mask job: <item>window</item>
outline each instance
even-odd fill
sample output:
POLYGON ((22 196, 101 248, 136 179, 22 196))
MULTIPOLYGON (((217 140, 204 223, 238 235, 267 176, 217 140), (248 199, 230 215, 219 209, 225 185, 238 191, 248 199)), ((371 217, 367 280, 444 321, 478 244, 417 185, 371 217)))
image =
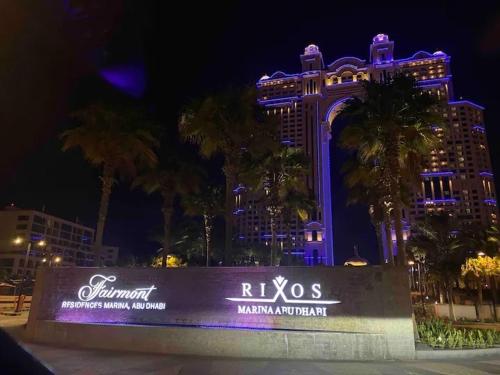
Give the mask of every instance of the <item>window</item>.
POLYGON ((5 259, 0 259, 0 267, 12 267, 14 263, 14 259, 10 258, 3 258, 5 259))
POLYGON ((34 215, 33 220, 33 222, 39 224, 44 225, 46 220, 42 217, 37 215, 34 215))
POLYGON ((21 215, 17 217, 17 220, 20 221, 27 221, 29 220, 29 216, 25 215, 21 215))
POLYGON ((350 73, 347 74, 342 76, 342 80, 343 84, 345 82, 352 82, 353 80, 353 75, 350 73))

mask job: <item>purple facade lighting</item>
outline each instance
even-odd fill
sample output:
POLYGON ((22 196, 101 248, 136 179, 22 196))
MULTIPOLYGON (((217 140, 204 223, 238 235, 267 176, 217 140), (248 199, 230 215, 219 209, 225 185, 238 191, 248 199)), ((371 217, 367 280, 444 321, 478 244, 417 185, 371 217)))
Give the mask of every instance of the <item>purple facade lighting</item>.
POLYGON ((479 175, 483 177, 493 177, 493 173, 486 171, 482 171, 484 172, 480 172, 479 175))
POLYGON ((457 203, 457 199, 455 198, 447 198, 443 199, 435 199, 425 200, 424 203, 425 205, 442 204, 453 204, 457 203))
POLYGON ((489 205, 496 206, 497 202, 496 199, 485 199, 484 202, 489 205))
POLYGON ((446 176, 450 176, 454 175, 454 172, 450 171, 438 171, 436 172, 424 172, 420 174, 422 178, 423 177, 437 177, 446 176))
POLYGON ((298 96, 293 96, 291 97, 284 97, 272 99, 259 99, 258 102, 260 104, 268 106, 268 105, 277 104, 281 104, 284 102, 296 101, 300 99, 300 97, 298 96))
POLYGON ((449 104, 452 105, 470 105, 477 108, 481 110, 484 110, 485 108, 479 105, 468 100, 461 100, 459 101, 449 101, 449 104))

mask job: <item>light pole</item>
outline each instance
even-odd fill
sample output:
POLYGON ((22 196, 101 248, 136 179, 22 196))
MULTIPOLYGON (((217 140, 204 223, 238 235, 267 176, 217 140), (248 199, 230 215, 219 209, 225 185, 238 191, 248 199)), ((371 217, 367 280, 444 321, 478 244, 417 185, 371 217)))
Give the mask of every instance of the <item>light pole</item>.
MULTIPOLYGON (((19 291, 17 302, 15 308, 15 313, 20 313, 22 307, 23 301, 22 294, 28 273, 28 267, 29 257, 33 243, 35 243, 34 241, 30 240, 27 245, 24 264, 24 270, 19 291)), ((16 237, 13 241, 14 245, 18 245, 22 244, 25 240, 21 237, 16 237)), ((42 247, 46 246, 46 242, 44 240, 36 241, 36 245, 42 247)))
POLYGON ((425 270, 426 269, 421 269, 421 267, 424 267, 425 259, 424 255, 421 257, 417 257, 417 262, 418 282, 418 288, 421 300, 422 307, 423 311, 423 316, 425 317, 426 316, 425 305, 423 288, 422 283, 422 279, 421 275, 425 270))
MULTIPOLYGON (((52 267, 52 262, 54 262, 56 267, 59 263, 61 263, 62 258, 58 255, 54 256, 54 254, 50 253, 49 256, 49 267, 52 267)), ((43 258, 42 261, 44 263, 48 262, 47 261, 47 258, 43 258)))
POLYGON ((408 264, 410 267, 410 285, 411 289, 416 289, 415 286, 414 270, 414 266, 415 262, 413 260, 409 260, 408 263, 408 264))

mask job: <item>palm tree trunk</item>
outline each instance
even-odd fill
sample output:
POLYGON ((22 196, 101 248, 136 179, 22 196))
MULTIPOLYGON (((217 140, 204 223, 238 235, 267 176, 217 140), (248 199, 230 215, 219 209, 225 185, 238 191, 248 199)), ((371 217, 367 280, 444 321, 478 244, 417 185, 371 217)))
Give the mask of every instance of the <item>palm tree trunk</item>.
POLYGON ((234 204, 234 196, 233 191, 235 184, 235 179, 232 173, 227 171, 228 168, 224 168, 226 175, 226 182, 225 205, 225 243, 224 260, 224 264, 227 266, 231 265, 233 233, 234 204))
POLYGON ((102 183, 100 204, 99 208, 96 232, 95 243, 94 242, 95 264, 97 266, 102 266, 101 258, 101 254, 103 239, 103 235, 108 211, 110 196, 112 188, 114 171, 112 166, 106 163, 103 167, 103 174, 101 178, 102 183))
POLYGON ((162 192, 163 200, 163 206, 162 210, 164 218, 163 239, 162 262, 162 268, 167 267, 167 258, 169 254, 170 250, 171 226, 171 221, 173 213, 173 197, 169 191, 162 192))
POLYGON ((276 232, 276 219, 274 214, 273 212, 270 216, 271 236, 271 266, 275 266, 276 250, 277 237, 276 232))
POLYGON ((384 211, 384 221, 383 225, 384 225, 386 241, 387 245, 388 255, 389 264, 394 265, 393 243, 392 241, 391 220, 390 213, 386 208, 384 211))
POLYGON ((399 134, 395 132, 391 134, 390 141, 387 153, 387 159, 389 163, 390 182, 389 186, 392 206, 393 208, 394 226, 396 237, 396 242, 398 257, 398 264, 406 266, 407 264, 405 245, 403 236, 401 195, 400 193, 401 189, 400 185, 401 177, 401 172, 399 162, 400 147, 399 144, 399 134))
POLYGON ((274 266, 276 255, 276 244, 277 240, 276 229, 276 217, 277 217, 276 213, 272 207, 270 210, 269 208, 269 223, 271 227, 271 266, 274 266))
POLYGON ((448 301, 449 309, 449 316, 451 321, 455 321, 456 320, 454 311, 453 294, 453 283, 449 281, 448 280, 446 284, 447 286, 448 301))
POLYGON ((212 219, 209 215, 205 214, 204 217, 205 236, 206 246, 206 267, 209 267, 210 263, 210 255, 212 252, 212 230, 213 228, 212 219))
POLYGON ((291 230, 291 225, 290 220, 287 219, 286 221, 286 225, 287 241, 286 239, 287 247, 287 265, 290 266, 291 266, 291 251, 292 247, 291 230))
POLYGON ((407 265, 407 260, 404 240, 403 235, 402 215, 401 210, 402 210, 399 199, 396 199, 394 203, 394 226, 396 237, 397 254, 398 264, 405 266, 407 265))
POLYGON ((373 227, 374 225, 377 240, 377 244, 379 257, 380 265, 384 265, 385 263, 385 258, 383 246, 381 228, 382 223, 378 222, 372 222, 373 227))
POLYGON ((477 284, 477 319, 481 321, 482 321, 481 313, 480 313, 483 302, 482 284, 481 280, 479 277, 477 284))
POLYGON ((496 323, 498 320, 496 308, 497 304, 497 290, 495 276, 490 276, 489 279, 490 279, 491 289, 492 298, 493 308, 493 316, 496 323))
POLYGON ((438 288, 439 298, 440 304, 444 304, 445 302, 444 294, 443 289, 443 287, 440 281, 438 284, 438 288))

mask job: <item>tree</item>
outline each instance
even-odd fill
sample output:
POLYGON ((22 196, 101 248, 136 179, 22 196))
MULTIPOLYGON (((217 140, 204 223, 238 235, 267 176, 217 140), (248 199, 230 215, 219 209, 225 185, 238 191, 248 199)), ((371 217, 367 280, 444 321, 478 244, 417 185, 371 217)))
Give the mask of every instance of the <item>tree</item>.
POLYGON ((192 164, 179 160, 177 155, 173 153, 162 160, 162 165, 155 168, 147 170, 136 178, 133 184, 134 187, 140 186, 149 194, 155 192, 159 192, 162 198, 163 227, 163 234, 162 267, 166 267, 168 256, 170 252, 172 227, 172 217, 174 213, 174 203, 177 196, 184 195, 195 192, 198 188, 199 179, 197 170, 192 164))
POLYGON ((418 224, 412 228, 410 237, 408 241, 408 249, 417 256, 425 255, 426 266, 430 275, 444 285, 448 298, 450 319, 455 320, 453 304, 453 286, 455 282, 459 277, 461 273, 461 266, 465 260, 466 250, 466 246, 457 231, 456 226, 451 217, 446 214, 426 216, 425 222, 418 224))
POLYGON ((349 192, 347 204, 365 204, 368 208, 371 222, 375 229, 378 247, 380 264, 385 264, 385 258, 382 239, 381 227, 385 228, 384 229, 387 245, 389 263, 394 265, 394 259, 392 243, 390 204, 385 199, 388 193, 384 190, 385 185, 379 183, 382 178, 383 169, 374 162, 369 163, 360 161, 356 156, 346 161, 342 169, 344 176, 344 183, 349 190, 349 192))
POLYGON ((239 177, 242 171, 242 161, 248 153, 266 145, 272 138, 269 134, 276 128, 277 124, 272 117, 265 116, 262 108, 257 104, 257 94, 254 86, 237 89, 228 89, 221 93, 194 102, 183 112, 179 125, 179 129, 182 137, 187 140, 198 145, 203 156, 209 158, 220 154, 224 157, 223 170, 226 178, 225 195, 225 265, 230 263, 233 237, 234 207, 234 199, 233 190, 238 183, 239 177))
POLYGON ((96 264, 100 266, 101 260, 100 256, 110 197, 116 174, 125 177, 134 177, 139 169, 145 167, 153 167, 158 161, 153 149, 158 145, 156 140, 152 133, 152 126, 143 113, 137 110, 117 110, 99 105, 92 105, 83 110, 76 112, 73 116, 80 124, 75 128, 64 131, 61 135, 63 142, 63 151, 75 148, 80 148, 84 155, 85 159, 102 170, 101 181, 101 195, 95 240, 96 264))
POLYGON ((250 169, 252 174, 257 178, 254 181, 254 190, 258 195, 261 191, 261 200, 267 212, 269 218, 271 231, 271 265, 276 265, 277 245, 277 232, 278 220, 282 215, 285 204, 285 200, 292 190, 301 191, 305 191, 306 176, 309 170, 309 160, 302 150, 297 148, 281 145, 275 150, 271 150, 261 158, 253 160, 254 167, 250 169))
POLYGON ((297 219, 303 222, 308 220, 312 211, 315 207, 315 203, 311 196, 311 192, 304 192, 305 184, 301 184, 304 185, 301 190, 300 186, 286 190, 284 194, 282 213, 282 217, 286 232, 286 242, 285 240, 287 251, 287 265, 291 266, 292 257, 291 250, 293 246, 291 232, 292 223, 297 219))
POLYGON ((163 265, 163 254, 161 254, 154 257, 153 258, 151 262, 151 266, 155 268, 163 268, 167 267, 168 268, 172 268, 185 267, 186 265, 187 264, 183 262, 181 258, 171 254, 168 255, 166 265, 163 265))
POLYGON ((354 98, 348 101, 341 114, 351 120, 341 134, 340 143, 342 147, 356 152, 362 162, 374 161, 382 168, 383 172, 380 176, 380 182, 384 187, 387 197, 386 199, 392 210, 398 255, 398 263, 407 264, 405 246, 403 238, 401 186, 405 178, 403 170, 412 171, 416 174, 420 172, 423 159, 440 144, 440 138, 432 126, 444 127, 444 122, 439 112, 435 110, 438 103, 434 97, 418 88, 412 78, 397 74, 393 79, 383 82, 363 82, 364 92, 363 98, 354 98))
MULTIPOLYGON (((477 281, 477 304, 480 309, 483 300, 482 296, 483 280, 490 280, 490 286, 491 284, 493 309, 495 321, 497 321, 496 305, 497 305, 495 289, 493 286, 495 277, 500 276, 500 257, 480 256, 474 258, 467 258, 461 269, 463 276, 473 276, 477 281)), ((478 318, 480 320, 479 309, 477 310, 478 318)))
POLYGON ((203 217, 204 233, 205 244, 206 264, 207 268, 210 264, 210 257, 213 253, 213 241, 212 237, 214 226, 214 221, 216 217, 224 212, 223 207, 223 192, 221 188, 213 185, 204 185, 198 193, 187 196, 183 199, 183 204, 185 211, 188 215, 195 216, 199 215, 203 217))

